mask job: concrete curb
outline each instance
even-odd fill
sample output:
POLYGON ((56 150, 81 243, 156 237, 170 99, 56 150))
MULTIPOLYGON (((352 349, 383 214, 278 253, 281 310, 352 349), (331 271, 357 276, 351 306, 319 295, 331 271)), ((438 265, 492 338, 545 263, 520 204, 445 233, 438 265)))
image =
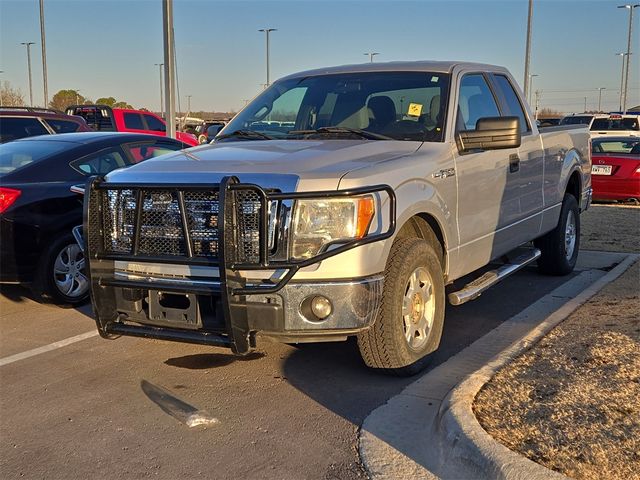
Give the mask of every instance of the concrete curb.
POLYGON ((489 363, 469 376, 450 392, 441 405, 439 416, 439 427, 441 434, 452 448, 452 454, 481 476, 488 478, 505 479, 567 479, 567 477, 538 464, 500 444, 483 429, 472 410, 474 399, 482 387, 491 380, 498 371, 534 345, 555 327, 609 283, 615 280, 633 265, 640 256, 631 254, 608 273, 552 314, 537 327, 510 347, 499 354, 489 363))
POLYGON ((557 288, 406 387, 403 391, 375 410, 365 419, 360 430, 358 447, 361 459, 371 478, 382 479, 412 478, 479 479, 566 478, 504 447, 486 433, 473 414, 472 403, 477 393, 499 369, 530 347, 606 285, 618 277, 639 259, 640 255, 608 252, 586 252, 581 261, 583 271, 566 283, 557 288), (608 272, 607 266, 617 265, 608 272))

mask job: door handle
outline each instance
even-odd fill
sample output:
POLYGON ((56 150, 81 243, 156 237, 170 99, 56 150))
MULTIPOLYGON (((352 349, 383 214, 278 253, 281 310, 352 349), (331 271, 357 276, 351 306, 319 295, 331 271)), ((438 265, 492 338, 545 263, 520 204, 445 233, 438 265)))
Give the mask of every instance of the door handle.
POLYGON ((509 172, 512 173, 518 172, 520 167, 520 159, 518 155, 519 154, 511 154, 509 157, 509 172))

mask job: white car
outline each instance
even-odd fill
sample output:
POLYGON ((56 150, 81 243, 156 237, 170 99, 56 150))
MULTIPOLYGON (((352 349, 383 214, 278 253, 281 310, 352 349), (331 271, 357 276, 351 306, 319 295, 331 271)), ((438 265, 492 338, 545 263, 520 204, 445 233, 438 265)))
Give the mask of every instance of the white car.
POLYGON ((624 114, 610 113, 612 114, 595 115, 590 125, 590 134, 591 138, 606 136, 640 136, 640 114, 624 114))

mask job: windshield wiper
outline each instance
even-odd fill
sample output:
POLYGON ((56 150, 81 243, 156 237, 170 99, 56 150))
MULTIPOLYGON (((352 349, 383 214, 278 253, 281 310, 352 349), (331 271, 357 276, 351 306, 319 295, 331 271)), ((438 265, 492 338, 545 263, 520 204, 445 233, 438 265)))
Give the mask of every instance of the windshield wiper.
POLYGON ((360 129, 346 127, 332 126, 322 127, 317 129, 303 130, 297 130, 289 131, 287 135, 302 135, 300 136, 317 134, 324 135, 355 135, 365 139, 380 140, 394 140, 390 137, 360 129))
POLYGON ((216 141, 223 140, 229 138, 238 138, 258 140, 272 140, 272 137, 260 132, 251 130, 236 130, 236 131, 226 134, 220 136, 216 138, 216 141))

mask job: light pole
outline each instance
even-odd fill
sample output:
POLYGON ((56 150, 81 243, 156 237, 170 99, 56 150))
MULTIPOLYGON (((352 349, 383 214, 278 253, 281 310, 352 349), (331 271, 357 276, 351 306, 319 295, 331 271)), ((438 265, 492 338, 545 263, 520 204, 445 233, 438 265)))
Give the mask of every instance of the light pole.
POLYGON ((587 98, 585 95, 584 100, 584 108, 583 112, 586 113, 587 111, 587 98))
POLYGON ((616 53, 617 56, 621 56, 622 58, 622 62, 621 81, 620 86, 619 107, 619 111, 622 112, 623 98, 624 81, 625 71, 625 58, 627 54, 628 53, 616 53))
POLYGON ((160 114, 163 119, 164 117, 164 110, 163 89, 163 69, 164 63, 157 63, 153 65, 160 67, 159 68, 159 77, 160 81, 159 85, 160 89, 160 114))
POLYGON ((369 59, 370 63, 373 63, 373 57, 380 54, 379 52, 368 52, 364 53, 365 56, 369 56, 369 59))
POLYGON ((265 89, 270 85, 270 32, 277 31, 277 29, 271 28, 265 28, 263 29, 259 29, 260 32, 264 32, 266 35, 266 80, 265 89))
POLYGON ((36 43, 32 42, 21 42, 21 45, 25 45, 27 50, 28 73, 29 92, 30 98, 30 106, 33 107, 33 101, 32 80, 31 67, 30 46, 36 43))
MULTIPOLYGON (((0 107, 4 106, 3 105, 2 88, 2 82, 0 78, 0 107)), ((5 72, 0 70, 0 74, 4 73, 5 72)))
POLYGON ((529 74, 528 77, 527 88, 528 86, 527 90, 529 93, 528 97, 527 95, 526 97, 529 103, 530 106, 531 104, 531 99, 532 85, 532 81, 533 77, 535 77, 540 76, 537 74, 529 74))
POLYGON ((601 107, 602 91, 606 89, 605 87, 598 87, 599 94, 598 101, 598 112, 601 112, 601 107))
POLYGON ((164 57, 165 73, 164 71, 165 89, 165 118, 167 131, 166 132, 167 137, 176 138, 175 108, 175 92, 174 88, 175 82, 175 59, 174 50, 175 46, 174 42, 173 17, 173 0, 162 0, 163 10, 163 37, 164 57))
POLYGON ((44 18, 44 0, 39 0, 40 12, 41 45, 42 49, 41 50, 42 59, 43 77, 44 103, 44 107, 47 108, 48 106, 48 87, 47 74, 46 51, 45 29, 44 18))
POLYGON ((532 34, 532 26, 533 4, 533 0, 529 0, 528 11, 527 33, 526 44, 524 74, 525 91, 524 92, 525 97, 530 101, 530 84, 529 86, 530 78, 529 72, 530 64, 531 38, 532 34))
POLYGON ((628 43, 626 55, 626 68, 624 86, 624 90, 622 104, 622 113, 625 114, 627 113, 627 106, 626 108, 628 85, 628 81, 630 68, 631 50, 632 29, 633 13, 634 9, 640 6, 640 4, 627 4, 616 7, 619 8, 624 8, 629 9, 629 15, 628 38, 628 43))
POLYGON ((187 113, 187 117, 191 112, 191 99, 192 95, 186 95, 187 100, 188 104, 186 105, 188 106, 187 113))

